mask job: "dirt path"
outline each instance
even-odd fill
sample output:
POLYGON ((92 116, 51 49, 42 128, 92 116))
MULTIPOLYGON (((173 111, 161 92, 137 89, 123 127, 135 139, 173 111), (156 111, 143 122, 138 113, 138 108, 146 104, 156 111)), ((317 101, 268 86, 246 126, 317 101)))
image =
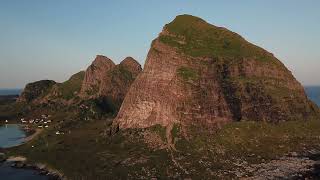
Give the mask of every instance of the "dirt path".
POLYGON ((173 140, 172 134, 173 124, 169 124, 166 128, 166 135, 167 143, 167 147, 169 151, 171 159, 175 166, 179 168, 183 171, 184 171, 185 174, 189 174, 189 172, 181 165, 180 164, 175 158, 173 153, 177 151, 177 149, 175 147, 173 140))
POLYGON ((166 135, 167 145, 168 147, 166 148, 170 149, 168 150, 175 149, 174 146, 174 144, 172 142, 172 138, 171 131, 173 127, 172 123, 171 125, 170 123, 166 128, 166 135))

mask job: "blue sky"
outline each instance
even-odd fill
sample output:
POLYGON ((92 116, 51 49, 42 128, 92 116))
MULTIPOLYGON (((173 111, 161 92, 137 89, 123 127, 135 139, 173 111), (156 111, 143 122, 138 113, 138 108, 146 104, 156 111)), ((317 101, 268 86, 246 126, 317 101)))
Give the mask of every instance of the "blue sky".
POLYGON ((127 56, 133 56, 143 65, 152 40, 158 35, 164 25, 174 19, 177 14, 190 14, 201 17, 210 23, 227 28, 238 33, 251 42, 262 47, 275 54, 293 73, 300 82, 305 85, 320 85, 320 51, 319 47, 320 37, 320 0, 269 0, 265 1, 255 0, 225 0, 221 1, 207 0, 164 0, 158 1, 152 0, 29 0, 0 0, 0 88, 19 88, 24 87, 26 83, 42 79, 51 79, 61 82, 67 79, 71 75, 86 68, 94 58, 96 54, 104 54, 118 63, 127 56))

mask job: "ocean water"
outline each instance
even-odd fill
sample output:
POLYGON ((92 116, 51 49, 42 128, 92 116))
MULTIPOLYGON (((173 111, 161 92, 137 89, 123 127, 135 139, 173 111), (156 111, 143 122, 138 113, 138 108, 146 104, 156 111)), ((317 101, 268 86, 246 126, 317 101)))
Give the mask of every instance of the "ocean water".
POLYGON ((23 131, 19 125, 15 124, 6 124, 8 125, 4 125, 0 126, 0 148, 6 148, 14 146, 21 144, 26 136, 25 132, 23 131))
POLYGON ((19 169, 11 167, 11 164, 9 163, 4 163, 0 164, 0 179, 3 180, 49 180, 49 177, 43 175, 39 175, 37 171, 30 169, 19 169))
POLYGON ((320 107, 320 86, 306 86, 305 89, 306 92, 308 97, 320 107))
MULTIPOLYGON (((36 171, 31 169, 19 169, 11 167, 11 163, 9 162, 3 162, 5 163, 0 163, 0 179, 3 180, 47 180, 50 178, 49 177, 42 175, 38 175, 40 174, 36 171)), ((19 125, 11 124, 9 125, 4 125, 0 126, 0 147, 3 148, 11 147, 17 145, 21 144, 26 136, 26 135, 19 125)))
POLYGON ((0 95, 20 95, 22 91, 22 89, 0 89, 0 95))

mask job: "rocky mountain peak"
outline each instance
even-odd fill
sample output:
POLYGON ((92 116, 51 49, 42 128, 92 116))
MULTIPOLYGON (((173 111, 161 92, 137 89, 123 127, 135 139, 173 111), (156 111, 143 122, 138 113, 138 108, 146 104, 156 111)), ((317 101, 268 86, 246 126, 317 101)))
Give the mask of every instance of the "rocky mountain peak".
POLYGON ((272 53, 270 53, 263 49, 255 45, 250 43, 238 34, 229 30, 225 28, 212 25, 208 23, 200 18, 194 16, 188 15, 181 15, 176 17, 173 21, 165 25, 163 29, 158 38, 160 42, 172 47, 176 48, 180 52, 193 57, 213 57, 244 58, 248 58, 255 59, 259 61, 267 61, 277 63, 272 53))
POLYGON ((119 65, 124 67, 131 71, 131 72, 136 73, 140 73, 142 70, 141 66, 134 58, 130 57, 126 57, 119 65))
POLYGON ((125 58, 119 65, 115 65, 112 60, 102 55, 98 55, 91 65, 87 69, 85 73, 85 77, 82 84, 80 96, 85 99, 99 99, 106 103, 108 107, 108 111, 114 112, 118 110, 129 88, 134 80, 138 75, 142 71, 141 66, 136 60, 131 57, 125 58))
POLYGON ((307 97, 302 86, 282 63, 269 52, 247 41, 239 35, 226 29, 212 25, 199 18, 188 15, 182 15, 176 17, 173 21, 165 26, 157 38, 153 41, 147 57, 144 69, 132 85, 128 92, 114 123, 122 128, 144 128, 159 124, 163 126, 170 126, 177 123, 185 127, 200 127, 207 129, 214 129, 228 122, 245 120, 266 121, 274 122, 303 119, 313 116, 319 116, 319 111, 307 97))
POLYGON ((99 68, 109 68, 107 69, 114 67, 115 65, 113 61, 107 57, 102 55, 97 55, 93 62, 92 62, 91 66, 93 66, 99 68))
POLYGON ((106 76, 106 72, 107 72, 114 68, 115 66, 114 62, 110 59, 106 57, 101 55, 97 55, 95 59, 92 63, 87 69, 85 73, 84 79, 82 84, 81 91, 80 95, 83 97, 90 97, 91 95, 95 95, 99 90, 98 88, 103 81, 105 80, 106 76))

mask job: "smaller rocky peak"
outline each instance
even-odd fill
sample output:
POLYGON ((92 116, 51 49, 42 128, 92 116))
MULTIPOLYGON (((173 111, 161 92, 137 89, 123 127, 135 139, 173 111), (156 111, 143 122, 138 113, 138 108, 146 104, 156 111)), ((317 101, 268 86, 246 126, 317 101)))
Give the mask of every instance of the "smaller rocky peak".
POLYGON ((90 97, 94 95, 97 95, 98 91, 99 93, 101 88, 101 83, 107 81, 109 72, 111 72, 116 66, 114 62, 109 58, 105 56, 101 55, 97 55, 95 59, 92 63, 86 70, 84 75, 84 79, 82 82, 81 90, 80 92, 80 96, 85 97, 90 97))
POLYGON ((134 73, 140 73, 142 71, 142 67, 141 66, 134 58, 130 57, 126 57, 119 65, 123 67, 124 67, 130 71, 134 73))
POLYGON ((107 67, 108 69, 114 67, 115 65, 115 63, 109 58, 105 56, 101 55, 97 55, 95 59, 92 63, 91 66, 92 68, 92 66, 100 68, 102 67, 104 67, 102 68, 107 67))

